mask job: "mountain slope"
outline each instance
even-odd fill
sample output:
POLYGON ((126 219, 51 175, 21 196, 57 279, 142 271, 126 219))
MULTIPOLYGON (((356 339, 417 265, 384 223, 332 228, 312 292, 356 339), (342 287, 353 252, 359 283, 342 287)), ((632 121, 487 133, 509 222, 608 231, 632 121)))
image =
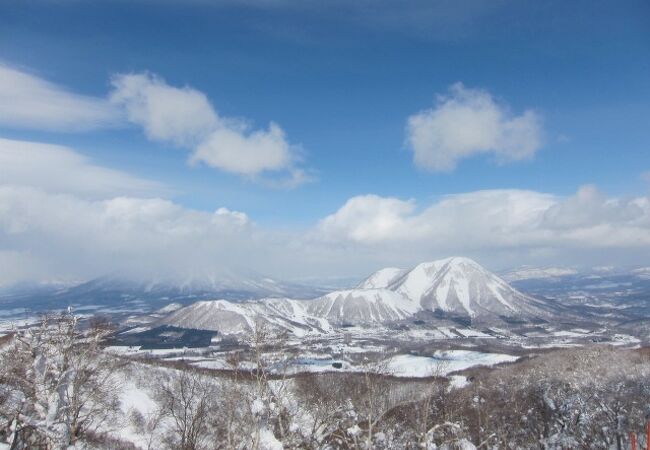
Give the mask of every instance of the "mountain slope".
POLYGON ((225 300, 200 301, 176 311, 163 319, 160 323, 186 328, 192 328, 216 331, 225 334, 234 334, 249 333, 259 324, 287 330, 299 336, 311 332, 325 333, 331 331, 331 326, 327 321, 307 314, 302 301, 289 299, 261 299, 263 300, 235 303, 225 300))
POLYGON ((396 280, 387 288, 419 303, 423 310, 439 310, 473 318, 490 318, 500 316, 527 316, 546 315, 545 311, 539 308, 538 302, 513 288, 500 278, 482 267, 471 259, 460 257, 454 257, 420 264, 396 280))
POLYGON ((357 289, 377 289, 386 288, 407 272, 407 270, 398 268, 384 268, 374 273, 357 285, 357 289))
POLYGON ((385 289, 355 289, 351 290, 336 291, 314 300, 302 302, 309 314, 316 317, 320 317, 337 324, 350 323, 380 323, 396 321, 410 317, 420 309, 418 303, 398 293, 385 289))

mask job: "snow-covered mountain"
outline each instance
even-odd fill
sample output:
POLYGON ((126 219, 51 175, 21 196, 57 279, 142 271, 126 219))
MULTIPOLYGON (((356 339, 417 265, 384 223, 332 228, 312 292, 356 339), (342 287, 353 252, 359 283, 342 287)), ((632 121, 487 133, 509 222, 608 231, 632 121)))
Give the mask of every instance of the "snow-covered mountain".
POLYGON ((227 334, 251 331, 258 321, 276 327, 288 330, 298 335, 308 332, 328 332, 335 326, 350 324, 379 324, 398 321, 410 317, 420 309, 417 304, 394 292, 383 289, 353 289, 355 290, 336 291, 312 300, 303 300, 271 298, 238 303, 223 300, 201 301, 177 310, 165 318, 162 323, 187 328, 193 328, 217 331, 227 334))
POLYGON ((165 278, 133 279, 121 276, 101 277, 71 288, 76 291, 123 291, 133 295, 156 296, 166 296, 171 298, 187 296, 201 296, 222 297, 232 300, 261 298, 266 297, 301 296, 317 293, 317 290, 301 285, 278 281, 261 275, 229 272, 223 272, 216 274, 209 273, 203 274, 196 274, 184 277, 165 278))
POLYGON ((453 257, 418 265, 393 282, 388 288, 393 291, 417 302, 422 309, 433 311, 438 310, 472 318, 484 318, 494 316, 526 316, 539 314, 536 301, 513 288, 500 278, 469 258, 453 257))
POLYGON ((333 327, 348 324, 378 325, 408 319, 423 311, 439 311, 479 321, 513 317, 524 319, 548 317, 550 313, 543 303, 524 294, 511 287, 503 280, 468 258, 455 257, 421 264, 409 270, 397 269, 383 269, 373 274, 355 289, 335 291, 310 300, 280 299, 266 299, 235 304, 224 300, 202 301, 176 311, 163 321, 167 324, 184 327, 208 329, 227 333, 248 330, 259 320, 300 333, 312 329, 327 331, 333 327))
POLYGON ((390 322, 408 318, 420 310, 420 306, 416 301, 388 289, 355 289, 351 290, 336 291, 314 300, 303 302, 308 313, 314 316, 323 318, 335 324, 356 323, 379 323, 390 322))
POLYGON ((174 312, 163 320, 162 323, 185 328, 192 328, 216 331, 225 334, 236 334, 250 332, 258 322, 277 328, 288 330, 299 336, 309 332, 329 332, 332 328, 328 321, 308 314, 306 310, 304 301, 289 299, 263 299, 258 301, 252 301, 241 303, 236 303, 224 300, 200 301, 174 312))
POLYGON ((252 299, 283 297, 310 298, 324 294, 330 290, 294 283, 278 281, 258 274, 222 273, 217 274, 206 274, 183 277, 142 279, 119 275, 101 277, 77 284, 71 285, 21 286, 16 288, 0 290, 0 300, 5 309, 29 307, 34 311, 47 311, 72 306, 76 308, 89 305, 105 307, 122 307, 128 304, 138 304, 142 308, 157 309, 171 302, 177 302, 185 305, 199 300, 219 298, 237 302, 252 299))
POLYGON ((377 289, 386 288, 407 272, 407 270, 398 268, 383 268, 372 274, 360 283, 357 287, 357 289, 377 289))

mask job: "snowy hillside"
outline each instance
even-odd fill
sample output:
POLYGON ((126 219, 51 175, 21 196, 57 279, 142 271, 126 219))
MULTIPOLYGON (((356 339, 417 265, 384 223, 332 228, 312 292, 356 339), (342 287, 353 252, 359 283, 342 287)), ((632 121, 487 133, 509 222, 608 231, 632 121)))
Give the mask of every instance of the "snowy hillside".
POLYGON ((381 323, 395 321, 409 317, 420 310, 419 304, 415 301, 398 293, 385 289, 353 289, 355 290, 336 291, 314 300, 304 302, 305 307, 311 315, 324 318, 334 323, 381 323))
POLYGON ((287 330, 299 336, 309 332, 321 333, 331 331, 331 327, 327 321, 317 317, 310 316, 306 311, 304 303, 298 300, 286 299, 264 299, 257 301, 252 301, 241 303, 235 303, 225 300, 201 301, 176 311, 164 319, 162 323, 187 328, 192 328, 216 331, 225 334, 247 333, 255 327, 256 322, 260 321, 273 327, 287 330))

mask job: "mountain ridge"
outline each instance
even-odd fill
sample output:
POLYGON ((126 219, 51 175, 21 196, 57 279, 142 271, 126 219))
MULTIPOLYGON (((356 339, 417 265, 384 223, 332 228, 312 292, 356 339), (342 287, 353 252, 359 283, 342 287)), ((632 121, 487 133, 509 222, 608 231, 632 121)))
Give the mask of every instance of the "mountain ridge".
MULTIPOLYGON (((521 319, 548 318, 551 313, 542 302, 518 291, 471 259, 462 257, 452 257, 419 264, 409 270, 393 268, 381 269, 362 281, 356 288, 334 291, 312 299, 264 299, 243 303, 230 307, 222 300, 215 300, 213 305, 214 315, 213 328, 217 331, 232 329, 232 321, 240 325, 246 323, 250 327, 258 320, 276 324, 288 329, 291 323, 300 328, 309 327, 316 323, 320 330, 349 325, 384 325, 414 318, 418 313, 439 311, 477 321, 503 320, 504 317, 521 319)), ((211 321, 205 312, 210 309, 204 301, 197 306, 191 305, 173 313, 163 321, 167 324, 190 327, 194 316, 196 322, 205 323, 211 321), (192 313, 192 309, 200 310, 192 313)))

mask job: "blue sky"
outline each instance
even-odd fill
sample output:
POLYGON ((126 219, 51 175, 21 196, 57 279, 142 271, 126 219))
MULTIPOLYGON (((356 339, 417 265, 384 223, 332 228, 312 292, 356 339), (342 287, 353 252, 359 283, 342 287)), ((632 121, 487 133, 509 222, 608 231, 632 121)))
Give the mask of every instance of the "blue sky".
MULTIPOLYGON (((79 130, 6 119, 0 111, 0 138, 63 145, 97 165, 165 186, 146 197, 163 198, 186 210, 209 213, 221 207, 243 212, 261 229, 296 233, 303 239, 350 200, 365 195, 415 202, 407 216, 422 213, 449 195, 488 190, 521 190, 552 195, 557 203, 573 197, 583 185, 595 185, 603 203, 648 197, 648 183, 643 174, 650 171, 648 119, 650 110, 650 5, 643 1, 529 1, 349 2, 221 1, 88 1, 49 1, 3 2, 0 6, 0 62, 15 71, 24 72, 69 93, 104 101, 116 90, 110 81, 121 74, 147 74, 172 88, 186 87, 203 94, 220 117, 247 119, 247 133, 268 129, 270 121, 281 127, 293 161, 278 169, 242 174, 211 163, 188 164, 188 150, 167 139, 148 136, 143 122, 132 118, 79 130), (407 129, 408 118, 435 109, 456 98, 449 87, 460 82, 464 86, 458 95, 487 95, 505 121, 532 114, 526 138, 531 147, 523 158, 495 150, 475 151, 443 170, 417 163, 407 129), (299 169, 311 179, 291 189, 268 186, 299 169)), ((545 252, 566 244, 527 242, 521 245, 535 247, 534 257, 508 256, 503 264, 562 260, 561 253, 545 252)), ((391 258, 375 254, 358 263, 359 272, 391 258)), ((626 246, 645 243, 643 219, 635 218, 636 240, 626 246)), ((596 247, 580 244, 582 256, 571 263, 589 260, 596 247)), ((460 251, 483 257, 485 244, 460 251)), ((516 152, 523 138, 500 146, 516 152)), ((344 238, 359 241, 346 221, 344 238)), ((643 262, 641 257, 615 257, 622 262, 643 262)), ((395 258, 396 264, 413 262, 404 255, 395 258)), ((431 143, 424 143, 421 151, 435 151, 431 143)), ((628 254, 620 245, 611 254, 628 254)), ((103 200, 125 194, 115 191, 103 200)), ((28 248, 10 250, 34 254, 28 248)), ((56 189, 40 187, 51 195, 56 189)), ((337 262, 331 255, 320 259, 337 262)), ((313 271, 328 265, 314 264, 313 271)))

